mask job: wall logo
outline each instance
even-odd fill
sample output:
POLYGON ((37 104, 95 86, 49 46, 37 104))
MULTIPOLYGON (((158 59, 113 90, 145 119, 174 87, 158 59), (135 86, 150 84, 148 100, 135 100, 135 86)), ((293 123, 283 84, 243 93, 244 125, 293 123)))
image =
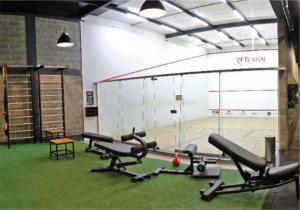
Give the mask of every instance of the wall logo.
POLYGON ((236 59, 236 65, 238 65, 242 66, 246 65, 261 64, 266 62, 267 60, 265 56, 240 56, 242 57, 238 57, 234 58, 236 59))

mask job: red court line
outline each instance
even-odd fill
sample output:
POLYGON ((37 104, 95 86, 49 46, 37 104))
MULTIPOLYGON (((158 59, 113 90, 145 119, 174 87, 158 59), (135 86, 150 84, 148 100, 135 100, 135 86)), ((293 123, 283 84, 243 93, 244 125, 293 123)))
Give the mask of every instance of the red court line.
POLYGON ((121 74, 111 77, 98 81, 99 82, 105 82, 109 81, 126 76, 137 73, 153 69, 155 68, 164 66, 180 62, 197 58, 209 55, 226 54, 230 53, 243 52, 260 51, 273 51, 278 49, 262 49, 260 50, 255 50, 235 51, 221 52, 209 53, 195 56, 182 59, 173 61, 167 63, 161 64, 158 65, 145 68, 133 71, 121 74))
POLYGON ((276 109, 209 109, 209 111, 279 111, 276 109))
POLYGON ((264 91, 278 91, 275 89, 264 89, 258 90, 260 89, 254 90, 248 89, 250 90, 219 90, 221 91, 217 90, 210 90, 207 92, 252 92, 261 91, 259 92, 264 91))

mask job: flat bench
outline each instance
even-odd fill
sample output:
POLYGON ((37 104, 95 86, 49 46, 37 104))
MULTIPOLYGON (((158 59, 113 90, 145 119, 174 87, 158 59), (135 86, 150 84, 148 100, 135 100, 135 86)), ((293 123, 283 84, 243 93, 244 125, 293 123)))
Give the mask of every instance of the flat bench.
POLYGON ((93 142, 96 141, 100 141, 109 142, 113 141, 113 138, 108 136, 103 135, 89 132, 87 132, 80 135, 84 138, 88 138, 89 140, 88 148, 87 146, 85 149, 86 152, 91 152, 99 154, 103 154, 105 153, 98 150, 99 149, 94 149, 93 146, 93 142))
POLYGON ((73 158, 75 157, 74 142, 74 140, 66 138, 63 138, 59 139, 53 139, 49 140, 50 150, 50 157, 54 157, 53 156, 58 160, 59 156, 62 156, 71 154, 73 158), (59 149, 59 145, 64 145, 64 149, 59 149), (68 148, 67 144, 71 144, 72 145, 71 149, 68 148), (52 146, 53 145, 55 145, 55 149, 53 151, 52 146))

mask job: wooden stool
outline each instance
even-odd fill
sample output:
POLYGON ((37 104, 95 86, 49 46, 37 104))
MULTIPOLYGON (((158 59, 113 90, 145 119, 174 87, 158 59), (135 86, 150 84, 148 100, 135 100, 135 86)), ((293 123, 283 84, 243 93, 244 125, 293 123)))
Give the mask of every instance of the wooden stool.
POLYGON ((53 139, 49 140, 50 150, 50 157, 55 156, 57 160, 59 156, 72 154, 73 158, 75 157, 74 142, 74 140, 66 138, 61 138, 63 139, 53 139), (68 149, 67 144, 72 144, 72 150, 68 149), (60 145, 64 145, 64 149, 59 149, 58 146, 60 145), (52 150, 52 145, 55 145, 55 150, 52 150), (64 153, 60 153, 60 152, 64 151, 64 153))
POLYGON ((45 131, 46 133, 46 140, 48 140, 56 138, 56 139, 59 138, 64 137, 64 130, 56 129, 50 129, 45 131))

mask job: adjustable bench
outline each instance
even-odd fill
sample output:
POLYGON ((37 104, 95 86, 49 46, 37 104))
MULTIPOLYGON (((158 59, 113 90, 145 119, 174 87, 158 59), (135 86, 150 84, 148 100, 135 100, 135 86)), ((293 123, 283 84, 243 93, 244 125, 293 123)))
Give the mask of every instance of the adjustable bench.
POLYGON ((193 176, 191 177, 198 178, 218 178, 220 174, 220 168, 219 166, 207 167, 206 168, 207 164, 215 164, 216 162, 215 160, 211 160, 205 157, 194 157, 197 153, 197 145, 193 144, 189 144, 182 150, 180 150, 176 149, 175 152, 181 154, 185 154, 189 156, 190 162, 189 166, 184 170, 177 170, 167 169, 163 166, 157 169, 156 170, 156 171, 152 174, 156 176, 160 173, 177 174, 189 174, 193 176))
POLYGON ((132 181, 136 182, 137 181, 142 181, 146 178, 150 178, 152 173, 146 173, 140 174, 133 172, 127 170, 126 166, 134 165, 142 163, 142 158, 146 156, 149 148, 155 148, 157 144, 155 141, 147 143, 139 136, 135 133, 133 128, 132 134, 122 136, 120 141, 112 139, 105 138, 100 141, 94 142, 94 146, 104 151, 108 154, 108 158, 112 159, 108 167, 104 168, 98 168, 90 170, 93 172, 99 172, 112 171, 132 177, 132 181), (136 161, 122 162, 120 157, 131 157, 136 159, 136 161), (124 143, 131 140, 134 140, 138 142, 138 144, 130 144, 124 143))
MULTIPOLYGON (((113 141, 113 138, 105 135, 89 132, 87 132, 80 135, 84 138, 88 138, 89 140, 88 148, 87 146, 85 149, 86 152, 91 152, 102 155, 106 155, 105 154, 104 152, 99 150, 99 148, 95 148, 93 147, 93 143, 99 141, 113 141)), ((135 134, 141 137, 143 137, 147 134, 144 132, 136 132, 135 134)), ((131 135, 133 134, 128 134, 131 135)))
POLYGON ((213 134, 209 136, 209 142, 216 147, 232 158, 240 173, 242 177, 245 182, 241 184, 225 185, 222 180, 215 181, 210 183, 210 188, 204 189, 200 191, 201 199, 209 201, 219 194, 237 193, 242 192, 251 191, 253 192, 257 190, 272 188, 287 184, 291 182, 295 182, 296 188, 296 196, 299 200, 299 163, 295 163, 283 166, 267 168, 267 161, 263 158, 259 157, 236 144, 221 136, 217 134, 213 134), (240 164, 242 164, 254 170, 255 171, 259 172, 259 175, 255 176, 248 172, 243 170, 240 164))

